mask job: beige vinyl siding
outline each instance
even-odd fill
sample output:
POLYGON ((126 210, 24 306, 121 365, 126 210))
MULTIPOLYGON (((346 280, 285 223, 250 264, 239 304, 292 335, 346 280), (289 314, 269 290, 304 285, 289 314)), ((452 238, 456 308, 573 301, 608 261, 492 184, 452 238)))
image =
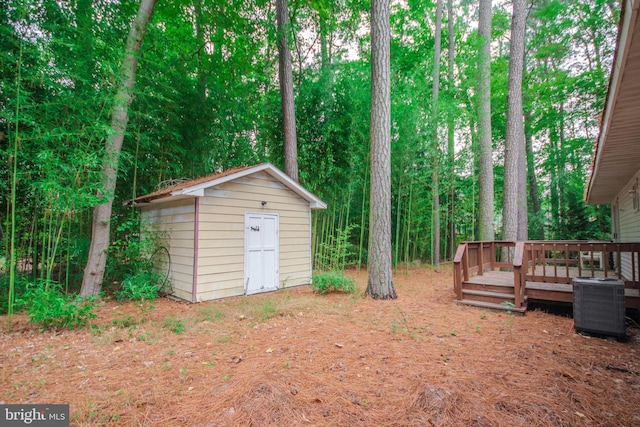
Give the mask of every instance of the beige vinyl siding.
MULTIPOLYGON (((629 195, 629 192, 636 183, 636 179, 640 180, 640 170, 627 184, 617 196, 619 207, 620 229, 620 242, 640 242, 640 212, 633 208, 632 200, 629 195)), ((632 272, 631 253, 623 253, 621 254, 622 272, 623 276, 629 279, 632 277, 632 272)), ((639 262, 637 255, 635 260, 636 272, 635 278, 638 278, 639 262)))
POLYGON ((198 284, 198 300, 202 300, 244 294, 244 288, 245 214, 249 212, 279 214, 279 252, 280 264, 279 269, 280 287, 297 285, 310 283, 311 273, 310 247, 311 243, 310 228, 310 210, 308 202, 263 171, 252 175, 234 180, 206 190, 200 202, 198 284), (261 201, 266 201, 268 205, 262 206, 261 201))
POLYGON ((170 273, 169 277, 175 296, 190 301, 192 297, 193 275, 194 233, 195 208, 194 199, 188 199, 169 203, 146 206, 141 209, 142 220, 145 225, 145 234, 152 234, 158 244, 168 248, 171 261, 170 273))

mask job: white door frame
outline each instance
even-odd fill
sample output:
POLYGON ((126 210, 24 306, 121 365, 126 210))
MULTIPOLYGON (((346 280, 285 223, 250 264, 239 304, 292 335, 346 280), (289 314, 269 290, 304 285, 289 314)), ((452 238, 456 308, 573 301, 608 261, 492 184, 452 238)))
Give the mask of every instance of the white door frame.
MULTIPOLYGON (((244 256, 244 290, 246 295, 276 290, 279 288, 279 215, 276 213, 254 212, 245 212, 244 256), (250 248, 250 234, 261 231, 253 229, 250 223, 250 218, 260 217, 260 223, 259 227, 263 227, 265 217, 275 219, 275 224, 273 250, 268 251, 274 253, 273 278, 273 285, 269 286, 264 284, 269 282, 265 276, 265 266, 261 265, 261 273, 259 273, 263 282, 257 287, 251 286, 250 281, 256 279, 251 277, 251 259, 250 252, 253 248, 250 248)), ((261 253, 259 256, 260 262, 264 263, 265 259, 263 242, 261 241, 259 250, 261 253)))

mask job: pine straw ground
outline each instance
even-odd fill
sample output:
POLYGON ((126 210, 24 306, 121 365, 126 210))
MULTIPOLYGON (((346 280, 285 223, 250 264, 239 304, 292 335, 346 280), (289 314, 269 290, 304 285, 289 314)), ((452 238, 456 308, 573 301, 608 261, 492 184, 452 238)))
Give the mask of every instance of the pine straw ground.
POLYGON ((190 305, 165 299, 155 300, 153 309, 141 309, 137 304, 108 301, 101 306, 91 328, 75 331, 39 332, 22 315, 14 316, 13 332, 0 335, 0 401, 7 403, 69 403, 73 425, 224 426, 526 426, 640 426, 640 331, 628 327, 629 340, 624 343, 576 335, 572 328, 572 319, 537 311, 517 316, 454 304, 450 264, 439 270, 420 267, 396 271, 397 301, 375 301, 362 296, 366 281, 366 272, 348 272, 358 283, 359 295, 316 295, 307 287, 190 305))

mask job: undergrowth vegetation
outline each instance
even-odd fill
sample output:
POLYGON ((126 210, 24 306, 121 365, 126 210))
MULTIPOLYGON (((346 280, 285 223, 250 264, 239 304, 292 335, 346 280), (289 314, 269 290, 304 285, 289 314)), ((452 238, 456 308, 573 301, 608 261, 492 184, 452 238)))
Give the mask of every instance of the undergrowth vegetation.
POLYGON ((313 278, 312 288, 319 294, 326 294, 332 292, 354 293, 356 290, 356 283, 342 272, 329 271, 331 272, 322 272, 314 275, 313 278))
POLYGON ((28 285, 19 304, 26 308, 30 322, 37 324, 44 329, 63 328, 71 329, 77 327, 85 326, 89 320, 96 317, 94 313, 95 299, 93 298, 82 300, 77 299, 75 294, 67 295, 62 291, 60 284, 51 281, 37 280, 34 284, 28 285))

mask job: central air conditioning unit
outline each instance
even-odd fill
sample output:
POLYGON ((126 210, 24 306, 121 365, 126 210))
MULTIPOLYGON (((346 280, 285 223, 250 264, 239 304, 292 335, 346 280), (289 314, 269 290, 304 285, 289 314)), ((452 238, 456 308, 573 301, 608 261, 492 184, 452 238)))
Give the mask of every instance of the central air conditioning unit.
POLYGON ((612 336, 620 338, 626 337, 625 318, 625 303, 624 282, 618 279, 608 278, 576 277, 573 281, 573 317, 576 331, 612 336))

